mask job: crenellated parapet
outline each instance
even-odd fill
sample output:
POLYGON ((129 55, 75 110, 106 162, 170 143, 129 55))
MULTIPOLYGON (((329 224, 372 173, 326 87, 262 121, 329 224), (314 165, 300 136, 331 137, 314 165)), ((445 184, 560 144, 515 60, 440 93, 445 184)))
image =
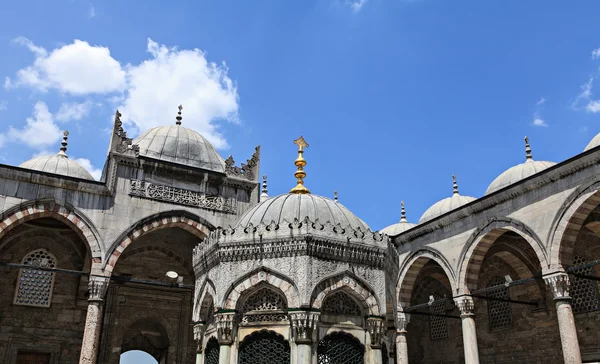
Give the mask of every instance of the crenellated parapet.
POLYGON ((257 181, 258 172, 259 168, 260 156, 260 145, 255 148, 255 151, 250 159, 247 160, 246 163, 241 163, 241 167, 235 166, 235 161, 231 155, 225 160, 225 172, 228 177, 231 177, 245 179, 251 181, 257 181))

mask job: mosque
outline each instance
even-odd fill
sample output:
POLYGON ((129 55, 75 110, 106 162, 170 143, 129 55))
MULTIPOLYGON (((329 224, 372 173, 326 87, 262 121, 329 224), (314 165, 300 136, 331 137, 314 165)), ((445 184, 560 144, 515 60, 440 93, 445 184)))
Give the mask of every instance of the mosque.
POLYGON ((523 163, 508 169, 493 181, 482 198, 460 195, 456 176, 448 197, 431 206, 414 225, 402 205, 400 222, 376 232, 337 200, 312 194, 304 183, 309 144, 300 136, 290 147, 290 164, 295 156, 296 180, 285 193, 271 197, 260 171, 260 146, 239 166, 231 156, 225 160, 203 136, 183 125, 181 106, 174 123, 150 129, 134 139, 127 136, 117 111, 100 182, 67 155, 67 132, 57 154, 35 158, 18 166, 0 165, 0 362, 7 364, 118 364, 122 354, 135 349, 146 352, 161 364, 319 364, 564 363, 571 364, 600 362, 600 134, 580 154, 560 163, 534 160, 527 137, 523 163))

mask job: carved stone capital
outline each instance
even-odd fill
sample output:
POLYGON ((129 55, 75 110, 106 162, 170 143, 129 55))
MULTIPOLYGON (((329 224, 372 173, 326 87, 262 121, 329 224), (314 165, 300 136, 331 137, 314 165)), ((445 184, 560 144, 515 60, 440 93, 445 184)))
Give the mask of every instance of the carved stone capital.
POLYGON ((409 313, 406 313, 402 311, 398 311, 396 319, 396 331, 399 332, 406 332, 408 323, 409 323, 409 313))
POLYGON ((370 335, 371 341, 371 347, 374 349, 380 349, 382 346, 382 341, 385 329, 384 326, 384 319, 377 317, 371 317, 367 319, 367 328, 370 335))
POLYGON ((570 284, 569 278, 567 274, 561 272, 559 273, 555 273, 544 277, 544 280, 551 290, 554 300, 570 300, 571 298, 569 294, 570 284))
POLYGON ((316 312, 308 311, 297 311, 295 312, 290 312, 290 321, 292 328, 292 332, 293 338, 297 344, 308 344, 312 343, 313 333, 316 328, 320 313, 316 312))
POLYGON ((235 312, 228 312, 224 313, 219 313, 215 314, 215 322, 217 329, 217 337, 220 345, 231 345, 233 342, 233 336, 234 326, 235 312))
POLYGON ((89 294, 88 297, 88 301, 93 302, 101 302, 104 300, 108 287, 109 281, 109 277, 101 277, 93 276, 89 278, 88 286, 88 290, 89 294))
POLYGON ((193 333, 194 341, 196 341, 197 347, 196 351, 198 352, 196 353, 201 353, 203 349, 203 339, 204 333, 206 329, 206 325, 203 323, 196 323, 193 327, 193 333))
POLYGON ((468 296, 459 296, 461 297, 456 297, 454 298, 456 306, 458 307, 461 313, 461 317, 471 316, 474 315, 474 303, 472 297, 468 296))

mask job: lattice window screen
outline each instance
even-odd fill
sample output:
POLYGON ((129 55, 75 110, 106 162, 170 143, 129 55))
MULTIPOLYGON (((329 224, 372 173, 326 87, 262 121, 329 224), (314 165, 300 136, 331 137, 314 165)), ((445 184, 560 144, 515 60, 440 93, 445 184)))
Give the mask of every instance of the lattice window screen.
MULTIPOLYGON (((430 336, 432 340, 439 339, 448 338, 447 318, 438 316, 430 316, 430 336)), ((437 301, 443 297, 434 293, 434 303, 430 305, 429 309, 431 314, 442 315, 446 314, 445 305, 445 301, 437 301)))
MULTIPOLYGON (((572 302, 572 306, 574 313, 582 313, 596 311, 600 309, 600 303, 597 282, 592 280, 571 276, 572 280, 571 290, 572 302)), ((581 268, 574 271, 574 273, 585 275, 593 275, 593 267, 588 267, 586 268, 581 268)), ((573 258, 573 266, 581 265, 587 262, 585 258, 576 254, 573 258)))
POLYGON ((56 268, 56 258, 45 249, 37 249, 27 254, 23 259, 21 263, 32 267, 30 268, 20 268, 13 302, 16 305, 23 305, 41 307, 50 307, 55 276, 54 272, 40 270, 34 268, 42 266, 49 268, 56 268))
POLYGON ((239 364, 290 364, 290 348, 289 344, 282 336, 270 331, 260 331, 247 336, 240 345, 239 350, 239 364))
POLYGON ((242 324, 248 324, 260 322, 280 322, 288 320, 287 313, 287 303, 285 297, 271 289, 265 287, 259 289, 248 297, 242 307, 243 316, 242 319, 242 324))
POLYGON ((206 347, 204 351, 204 364, 218 364, 219 362, 219 352, 220 348, 218 342, 216 338, 213 337, 208 340, 206 347))
POLYGON ((334 293, 327 296, 326 297, 321 307, 321 311, 325 313, 343 315, 349 315, 360 316, 362 315, 362 311, 360 307, 356 301, 346 293, 342 291, 339 291, 334 293))
POLYGON ((318 343, 317 354, 318 364, 364 364, 364 348, 360 342, 351 335, 343 332, 335 332, 326 336, 318 343))
MULTIPOLYGON (((512 326, 512 308, 510 302, 506 302, 495 300, 487 300, 489 329, 495 329, 504 328, 512 326)), ((487 293, 488 297, 500 299, 510 299, 508 287, 504 287, 487 293)), ((497 276, 492 278, 488 283, 486 287, 501 285, 506 283, 505 279, 497 276)))

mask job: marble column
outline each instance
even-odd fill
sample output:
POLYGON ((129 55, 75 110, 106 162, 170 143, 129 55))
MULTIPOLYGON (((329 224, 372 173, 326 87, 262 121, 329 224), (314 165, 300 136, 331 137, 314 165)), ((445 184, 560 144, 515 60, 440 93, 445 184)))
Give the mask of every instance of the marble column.
POLYGON ((292 336, 296 344, 296 364, 308 364, 312 363, 312 344, 314 341, 314 336, 316 333, 316 329, 319 318, 319 313, 305 310, 297 311, 290 312, 290 322, 292 330, 292 336))
POLYGON ((395 345, 396 349, 396 364, 409 364, 408 355, 407 333, 408 315, 403 312, 398 312, 398 317, 396 321, 396 341, 395 345))
POLYGON ((461 296, 454 299, 461 313, 463 341, 465 360, 465 364, 479 364, 478 346, 477 343, 476 327, 474 317, 474 305, 472 297, 468 296, 461 296))
POLYGON ((555 302, 564 362, 566 364, 578 364, 582 363, 581 356, 571 303, 572 299, 569 294, 570 284, 568 275, 562 272, 558 272, 544 277, 544 280, 551 290, 555 302))
POLYGON ((230 364, 231 358, 231 350, 233 342, 235 312, 224 312, 215 314, 215 321, 217 329, 217 338, 220 346, 219 357, 219 364, 230 364))
POLYGON ((196 352, 196 359, 195 363, 198 364, 202 364, 203 362, 203 345, 204 333, 206 326, 201 321, 200 323, 196 323, 193 327, 193 331, 194 339, 196 343, 197 347, 196 352))
POLYGON ((371 347, 371 353, 369 363, 372 364, 382 364, 383 360, 382 355, 382 341, 385 330, 383 318, 379 317, 368 317, 367 320, 367 329, 369 333, 370 337, 371 347))
POLYGON ((103 277, 96 277, 92 276, 88 283, 89 291, 87 312, 81 349, 80 358, 80 364, 96 364, 102 325, 103 303, 108 288, 109 278, 103 277))

